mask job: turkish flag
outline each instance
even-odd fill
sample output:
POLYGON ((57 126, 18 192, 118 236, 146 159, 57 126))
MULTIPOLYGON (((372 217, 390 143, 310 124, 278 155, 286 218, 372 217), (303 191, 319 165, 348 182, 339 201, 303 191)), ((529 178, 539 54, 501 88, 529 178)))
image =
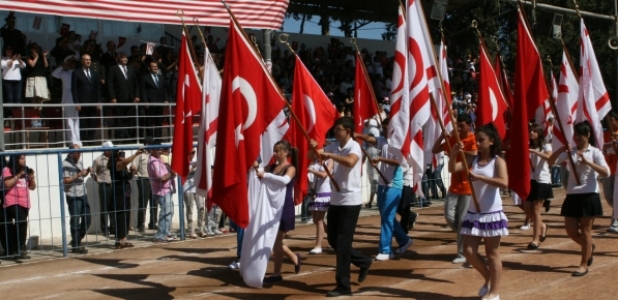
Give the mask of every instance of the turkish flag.
MULTIPOLYGON (((310 138, 315 140, 320 147, 324 145, 326 133, 333 125, 338 116, 337 110, 325 94, 298 56, 296 56, 293 91, 292 98, 292 109, 307 132, 310 138)), ((293 144, 299 149, 299 169, 296 173, 296 181, 294 190, 295 204, 300 204, 307 193, 308 183, 307 173, 309 163, 307 156, 310 146, 301 129, 296 122, 292 126, 293 144)))
POLYGON ((492 66, 483 40, 481 38, 480 45, 480 67, 479 92, 478 105, 476 111, 476 126, 479 127, 493 122, 502 140, 505 136, 506 130, 504 114, 507 109, 506 101, 496 75, 492 66))
POLYGON ((370 81, 367 74, 363 60, 360 54, 357 51, 356 56, 355 86, 354 97, 353 116, 355 124, 355 132, 360 133, 363 131, 364 125, 364 121, 374 116, 378 115, 377 101, 370 81))
MULTIPOLYGON (((513 107, 513 93, 506 72, 502 69, 501 55, 497 54, 495 58, 494 65, 494 69, 498 79, 499 84, 502 90, 506 100, 508 107, 513 107)), ((504 144, 510 144, 510 138, 511 132, 510 128, 511 116, 511 112, 508 108, 504 115, 505 124, 506 132, 503 141, 504 144)))
POLYGON ((216 143, 216 159, 212 191, 213 200, 231 220, 244 229, 249 223, 249 210, 247 180, 249 170, 260 154, 260 138, 266 129, 282 110, 286 100, 279 91, 252 45, 245 37, 241 28, 231 20, 226 49, 226 55, 221 96, 226 101, 221 101, 219 109, 219 118, 216 143))
POLYGON ((178 77, 176 103, 176 109, 174 125, 174 133, 172 149, 173 156, 171 166, 172 170, 181 176, 183 183, 189 173, 189 155, 193 147, 193 117, 195 113, 201 110, 202 89, 200 85, 194 63, 190 55, 186 37, 183 31, 179 56, 178 69, 178 77))
POLYGON ((511 144, 506 156, 509 176, 509 187, 523 199, 527 198, 530 191, 530 173, 529 154, 529 139, 528 122, 530 118, 534 116, 536 110, 549 96, 543 73, 543 68, 541 59, 527 24, 524 14, 520 6, 518 10, 518 34, 517 43, 514 99, 519 102, 512 106, 512 117, 510 128, 515 134, 511 134, 511 144))
POLYGON ((204 61, 203 90, 201 101, 201 121, 198 136, 197 167, 194 176, 198 193, 207 199, 207 208, 209 211, 212 206, 212 195, 211 191, 212 185, 212 171, 211 167, 214 165, 213 148, 214 148, 217 134, 217 126, 221 93, 222 81, 217 68, 210 54, 208 48, 205 48, 204 61))

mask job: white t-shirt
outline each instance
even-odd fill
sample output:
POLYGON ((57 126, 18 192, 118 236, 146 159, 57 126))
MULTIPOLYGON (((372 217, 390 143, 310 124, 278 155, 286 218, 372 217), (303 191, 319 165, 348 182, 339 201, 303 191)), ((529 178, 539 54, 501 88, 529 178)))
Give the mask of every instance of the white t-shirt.
POLYGON ((339 147, 339 143, 333 143, 325 147, 325 151, 340 156, 347 156, 350 154, 355 154, 359 158, 356 164, 351 168, 343 166, 334 161, 333 176, 340 188, 338 193, 334 187, 331 194, 331 205, 346 206, 354 206, 362 204, 361 177, 362 153, 360 145, 351 138, 344 147, 339 147))
MULTIPOLYGON (((570 175, 568 179, 567 190, 567 194, 575 194, 598 193, 599 191, 597 180, 598 174, 590 166, 580 163, 580 159, 576 149, 574 149, 571 154, 575 163, 575 167, 580 180, 581 185, 577 186, 570 162, 566 164, 570 175)), ((604 167, 609 173, 609 168, 601 150, 590 145, 584 152, 584 156, 586 159, 604 167)), ((561 153, 556 162, 556 165, 560 164, 568 159, 567 152, 561 153)))
MULTIPOLYGON (((530 152, 530 158, 534 166, 534 170, 532 173, 531 179, 535 180, 538 183, 542 183, 551 184, 551 176, 549 168, 547 161, 543 159, 536 154, 530 152)), ((542 149, 542 152, 545 153, 552 151, 552 147, 551 144, 545 144, 542 149)))

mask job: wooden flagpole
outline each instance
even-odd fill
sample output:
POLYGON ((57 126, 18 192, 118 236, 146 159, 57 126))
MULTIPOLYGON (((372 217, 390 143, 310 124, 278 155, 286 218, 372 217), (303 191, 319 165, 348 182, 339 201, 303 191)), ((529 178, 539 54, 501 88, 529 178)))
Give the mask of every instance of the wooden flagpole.
MULTIPOLYGON (((221 0, 224 6, 230 15, 231 19, 240 30, 244 38, 251 46, 254 52, 261 56, 259 51, 255 47, 255 46, 251 41, 244 30, 227 4, 224 0, 221 0)), ((296 115, 293 111, 289 101, 283 100, 290 113, 293 118, 307 140, 307 142, 311 140, 306 130, 302 125, 300 121, 296 115)), ((340 188, 338 184, 335 180, 332 174, 328 169, 326 163, 316 149, 312 148, 317 155, 318 159, 321 163, 325 170, 336 191, 339 192, 340 188)), ((272 82, 281 95, 282 99, 286 99, 285 98, 284 94, 276 83, 270 72, 266 71, 272 82)), ((266 70, 266 67, 262 61, 262 64, 266 70)))

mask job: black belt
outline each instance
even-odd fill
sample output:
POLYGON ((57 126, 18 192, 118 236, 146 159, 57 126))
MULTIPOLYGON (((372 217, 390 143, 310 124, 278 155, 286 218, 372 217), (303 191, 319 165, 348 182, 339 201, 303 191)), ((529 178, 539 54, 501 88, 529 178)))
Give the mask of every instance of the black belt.
POLYGON ((113 184, 111 183, 107 183, 101 182, 101 184, 106 184, 104 185, 110 186, 113 184))
POLYGON ((149 180, 149 177, 138 177, 139 180, 149 180))

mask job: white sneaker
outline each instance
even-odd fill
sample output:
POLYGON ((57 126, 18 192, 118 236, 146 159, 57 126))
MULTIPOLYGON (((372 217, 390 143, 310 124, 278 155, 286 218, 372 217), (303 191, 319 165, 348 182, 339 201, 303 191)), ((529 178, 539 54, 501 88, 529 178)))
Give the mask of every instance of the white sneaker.
POLYGON ((317 247, 309 251, 309 254, 318 254, 322 253, 322 248, 317 248, 317 247))
POLYGON ((458 255, 455 259, 452 260, 452 263, 455 264, 462 264, 467 262, 466 258, 462 255, 458 255))
POLYGON ((410 247, 411 247, 413 243, 413 239, 411 237, 407 243, 396 250, 395 251, 396 254, 401 254, 405 253, 408 249, 410 247))
POLYGON ((530 224, 526 224, 522 226, 521 225, 520 230, 529 230, 530 228, 530 224))
POLYGON ((228 268, 233 270, 235 269, 239 269, 240 267, 240 262, 236 261, 233 261, 228 267, 228 268))
POLYGON ((488 294, 489 290, 489 286, 484 285, 479 289, 478 294, 479 297, 483 297, 488 294))
POLYGON ((618 227, 614 227, 612 226, 608 228, 607 231, 607 232, 618 233, 618 227))
POLYGON ((217 229, 217 230, 214 231, 214 234, 217 235, 222 235, 223 233, 223 232, 217 229))
POLYGON ((375 258, 375 260, 380 261, 386 261, 390 259, 394 258, 394 256, 393 254, 389 254, 379 253, 375 258))

